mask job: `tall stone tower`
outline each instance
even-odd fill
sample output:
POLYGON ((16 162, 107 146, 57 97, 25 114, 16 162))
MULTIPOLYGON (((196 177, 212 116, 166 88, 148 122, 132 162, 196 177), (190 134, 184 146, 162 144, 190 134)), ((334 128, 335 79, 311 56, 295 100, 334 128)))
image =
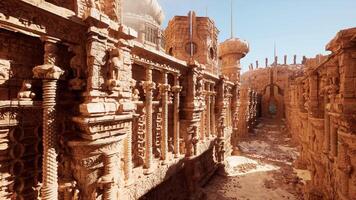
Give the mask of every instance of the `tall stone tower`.
POLYGON ((235 83, 240 81, 240 72, 241 68, 240 63, 240 59, 244 57, 249 51, 249 46, 247 42, 238 38, 230 38, 219 45, 219 57, 221 60, 221 71, 222 75, 226 76, 230 81, 235 82, 235 83))
POLYGON ((192 58, 197 61, 201 64, 205 65, 206 70, 216 75, 218 72, 217 42, 217 37, 219 32, 215 26, 214 22, 210 18, 206 17, 197 17, 193 11, 188 13, 188 16, 176 16, 171 20, 169 22, 164 34, 166 39, 165 48, 167 53, 179 59, 187 61, 192 58))

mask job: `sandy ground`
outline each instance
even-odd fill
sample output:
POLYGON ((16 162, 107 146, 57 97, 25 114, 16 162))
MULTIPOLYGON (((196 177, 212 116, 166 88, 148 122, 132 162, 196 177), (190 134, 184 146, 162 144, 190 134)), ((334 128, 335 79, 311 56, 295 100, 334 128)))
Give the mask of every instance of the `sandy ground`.
POLYGON ((290 136, 285 130, 285 126, 283 121, 279 121, 262 119, 258 126, 249 136, 247 139, 243 139, 239 144, 241 155, 228 157, 226 161, 225 175, 215 174, 203 190, 207 193, 208 200, 279 200, 285 199, 296 200, 303 199, 301 189, 305 180, 302 180, 300 177, 308 179, 308 172, 300 171, 293 169, 292 163, 299 155, 296 146, 292 144, 290 136))

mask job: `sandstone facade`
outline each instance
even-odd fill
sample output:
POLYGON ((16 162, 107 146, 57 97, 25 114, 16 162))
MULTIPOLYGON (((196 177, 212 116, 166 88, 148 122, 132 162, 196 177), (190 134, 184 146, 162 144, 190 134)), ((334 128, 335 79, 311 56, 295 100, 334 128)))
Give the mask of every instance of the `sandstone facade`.
POLYGON ((236 66, 223 63, 221 67, 234 68, 230 78, 218 65, 217 29, 211 19, 197 16, 192 12, 186 17, 175 17, 165 32, 161 28, 163 13, 157 1, 137 1, 136 7, 130 6, 131 1, 109 0, 94 1, 74 0, 57 1, 49 0, 2 0, 0 4, 0 174, 0 199, 137 199, 145 195, 154 196, 150 190, 163 183, 182 184, 181 188, 166 187, 160 195, 166 199, 177 197, 184 190, 193 200, 202 195, 199 188, 216 169, 224 164, 224 158, 232 153, 238 128, 236 122, 240 104, 239 61, 248 51, 247 43, 233 42, 229 45, 238 45, 228 59, 222 54, 221 59, 236 61, 236 66), (191 33, 182 28, 190 23, 191 33))
POLYGON ((164 14, 157 0, 1 0, 0 6, 0 199, 144 199, 196 199, 205 198, 201 188, 215 171, 224 166, 226 157, 240 152, 237 146, 239 139, 254 131, 254 126, 258 124, 258 117, 285 119, 294 141, 299 144, 301 154, 295 166, 311 171, 312 179, 305 187, 306 199, 355 199, 356 195, 356 46, 356 28, 341 30, 327 46, 331 54, 303 60, 302 64, 297 64, 296 59, 289 65, 284 56, 284 64, 278 64, 278 57, 269 67, 266 59, 266 68, 250 67, 250 71, 240 76, 240 61, 249 51, 248 42, 238 38, 231 38, 218 45, 217 37, 219 32, 211 19, 197 16, 192 11, 186 16, 176 16, 170 21, 166 30, 161 29, 164 14))
POLYGON ((299 74, 303 66, 302 64, 292 63, 294 64, 286 64, 288 63, 280 64, 278 62, 278 57, 276 57, 275 62, 270 65, 268 65, 264 68, 259 67, 256 65, 255 69, 251 69, 242 75, 241 82, 243 86, 252 88, 258 93, 261 103, 261 116, 268 118, 274 118, 281 119, 285 117, 285 107, 284 94, 288 85, 290 81, 289 79, 291 76, 295 76, 299 74))
MULTIPOLYGON (((340 31, 327 45, 326 49, 332 52, 328 56, 318 55, 314 58, 303 58, 302 64, 296 64, 295 57, 293 64, 287 64, 284 56, 284 64, 278 64, 278 57, 270 66, 266 58, 266 68, 258 68, 258 61, 255 69, 250 64, 250 70, 242 75, 241 80, 242 87, 241 92, 251 87, 260 94, 261 116, 281 119, 285 118, 293 140, 300 146, 300 155, 295 164, 296 168, 308 170, 311 174, 311 181, 307 181, 304 193, 306 199, 355 199, 356 195, 355 182, 356 177, 355 170, 356 164, 354 160, 355 156, 356 105, 355 84, 356 77, 355 73, 356 29, 352 28, 340 31), (270 109, 273 104, 274 109, 270 109)), ((241 104, 239 120, 243 119, 243 112, 248 106, 241 104)), ((246 126, 242 125, 240 129, 241 136, 247 133, 246 126)), ((241 95, 241 99, 246 98, 241 95)))
POLYGON ((355 91, 356 69, 356 59, 355 55, 356 49, 356 28, 341 30, 327 45, 326 49, 332 52, 326 56, 319 55, 314 58, 305 60, 302 76, 293 77, 288 86, 287 92, 285 96, 286 100, 286 114, 288 123, 293 136, 301 145, 301 155, 298 163, 299 167, 306 168, 311 172, 312 178, 311 182, 306 186, 306 192, 309 199, 356 199, 356 175, 355 170, 356 166, 355 155, 356 131, 356 120, 355 116, 356 110, 356 95, 355 91))

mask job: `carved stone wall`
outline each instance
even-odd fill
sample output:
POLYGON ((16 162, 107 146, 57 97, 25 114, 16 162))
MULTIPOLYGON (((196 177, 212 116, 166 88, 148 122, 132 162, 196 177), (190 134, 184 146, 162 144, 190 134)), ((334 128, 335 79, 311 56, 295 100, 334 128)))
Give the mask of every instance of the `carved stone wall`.
MULTIPOLYGON (((186 35, 181 34, 182 25, 187 25, 188 17, 180 17, 184 22, 175 29, 170 30, 171 47, 185 55, 173 54, 176 58, 162 51, 163 42, 159 42, 161 33, 150 35, 151 40, 157 40, 158 48, 154 48, 135 38, 143 36, 121 23, 121 0, 75 1, 59 0, 37 1, 18 1, 2 0, 0 4, 0 175, 1 199, 129 199, 138 199, 148 193, 147 197, 155 197, 157 193, 151 190, 156 187, 168 192, 163 195, 169 199, 181 192, 194 199, 202 196, 200 187, 218 167, 223 166, 225 158, 230 155, 236 141, 232 142, 238 128, 236 122, 239 111, 239 65, 234 68, 233 80, 220 75, 217 59, 217 30, 211 19, 190 14, 193 20, 193 42, 199 46, 196 50, 193 43, 181 47, 181 41, 188 42, 186 35), (188 47, 197 52, 192 56, 185 51, 188 47), (182 182, 182 188, 165 187, 182 182)), ((158 30, 162 14, 156 1, 147 1, 152 7, 147 12, 156 22, 158 30)), ((255 99, 250 95, 248 111, 253 123, 255 114, 255 99)), ((238 61, 248 52, 246 42, 242 51, 234 60, 238 61)))
POLYGON ((294 74, 298 74, 301 69, 302 65, 296 65, 294 64, 290 65, 286 65, 274 64, 268 67, 252 69, 241 75, 241 79, 242 85, 247 85, 258 92, 261 97, 261 113, 262 117, 272 117, 280 119, 285 117, 284 91, 288 84, 290 76, 294 76, 294 74))
POLYGON ((0 129, 2 141, 1 157, 2 163, 1 172, 2 180, 1 184, 2 190, 1 198, 6 199, 13 197, 21 199, 34 199, 38 194, 37 187, 38 180, 41 180, 41 169, 42 145, 41 141, 42 137, 40 104, 32 102, 32 99, 41 99, 41 93, 34 95, 36 92, 41 91, 40 83, 32 78, 32 68, 42 62, 43 46, 39 39, 22 34, 0 29, 0 41, 1 39, 0 51, 0 129), (32 119, 39 119, 37 121, 32 119))
MULTIPOLYGON (((17 98, 17 95, 21 88, 23 81, 27 80, 32 82, 32 68, 37 65, 41 64, 43 61, 43 46, 41 41, 37 38, 27 36, 23 34, 11 32, 0 28, 0 67, 0 100, 7 100, 17 98), (32 47, 38 47, 35 49, 32 47)), ((35 91, 41 90, 38 81, 33 81, 32 88, 35 91)))
POLYGON ((356 191, 355 179, 356 175, 353 170, 356 166, 354 159, 356 137, 355 128, 356 122, 355 118, 356 98, 353 83, 356 79, 355 69, 356 59, 354 55, 356 51, 356 28, 341 30, 332 41, 326 47, 331 53, 326 56, 317 55, 316 57, 305 60, 304 74, 292 78, 286 90, 286 113, 288 125, 293 137, 301 146, 301 154, 296 164, 300 168, 308 169, 311 173, 311 181, 307 183, 305 190, 308 199, 354 199, 356 191))

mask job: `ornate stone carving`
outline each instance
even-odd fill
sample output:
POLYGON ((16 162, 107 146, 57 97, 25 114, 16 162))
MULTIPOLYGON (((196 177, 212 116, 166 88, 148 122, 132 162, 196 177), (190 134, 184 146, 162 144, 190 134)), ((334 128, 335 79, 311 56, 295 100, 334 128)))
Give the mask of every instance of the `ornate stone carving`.
POLYGON ((24 81, 20 90, 17 96, 19 100, 26 100, 24 101, 32 100, 35 96, 35 94, 30 90, 32 86, 30 82, 26 81, 24 81))
POLYGON ((2 84, 6 82, 8 80, 9 80, 11 74, 10 69, 10 62, 11 61, 7 60, 0 59, 0 84, 2 84))
POLYGON ((85 82, 83 79, 84 76, 85 78, 85 72, 84 68, 85 64, 85 60, 83 54, 83 49, 81 45, 74 45, 70 47, 69 51, 73 52, 74 54, 70 61, 70 66, 73 70, 75 78, 69 81, 70 86, 72 90, 82 90, 86 83, 85 82))
POLYGON ((146 115, 146 119, 145 128, 146 126, 145 133, 145 163, 146 173, 151 173, 152 168, 152 149, 153 145, 152 140, 152 111, 153 113, 152 104, 152 93, 156 86, 154 82, 152 82, 152 70, 149 66, 146 69, 146 80, 142 84, 145 94, 146 99, 145 100, 145 104, 146 112, 145 110, 146 115))

